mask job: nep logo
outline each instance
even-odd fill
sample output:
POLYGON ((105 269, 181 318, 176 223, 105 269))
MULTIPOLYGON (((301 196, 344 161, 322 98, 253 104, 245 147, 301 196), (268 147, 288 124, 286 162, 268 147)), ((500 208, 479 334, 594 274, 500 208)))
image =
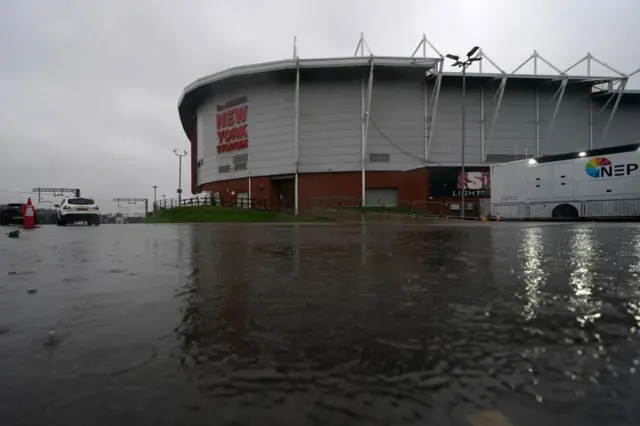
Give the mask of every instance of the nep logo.
POLYGON ((633 163, 613 165, 611 161, 604 157, 595 157, 586 163, 585 167, 585 171, 587 175, 593 178, 611 177, 613 176, 617 177, 630 175, 633 172, 638 169, 638 164, 633 163))

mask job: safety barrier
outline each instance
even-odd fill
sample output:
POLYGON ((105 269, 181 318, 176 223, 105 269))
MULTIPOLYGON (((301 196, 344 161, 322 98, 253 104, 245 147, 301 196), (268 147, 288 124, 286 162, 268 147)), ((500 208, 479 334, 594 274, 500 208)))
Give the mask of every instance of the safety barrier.
POLYGON ((154 202, 154 211, 163 210, 180 207, 209 206, 213 206, 239 208, 244 208, 256 210, 273 211, 277 209, 264 199, 254 199, 234 197, 226 198, 211 196, 197 196, 195 197, 178 199, 178 198, 165 199, 154 202))
MULTIPOLYGON (((558 219, 599 218, 640 218, 640 199, 632 199, 576 201, 572 200, 558 200, 551 202, 505 203, 490 203, 488 199, 465 202, 465 219, 498 218, 513 220, 558 219)), ((461 217, 461 203, 453 201, 402 201, 393 206, 362 206, 362 199, 358 197, 311 197, 309 207, 301 206, 302 213, 323 214, 340 212, 341 216, 360 216, 367 213, 449 218, 457 219, 461 217)), ((154 209, 158 210, 179 207, 201 206, 208 205, 270 211, 277 211, 279 206, 269 204, 266 199, 230 198, 222 198, 213 196, 184 198, 180 200, 176 198, 159 200, 154 205, 154 209)))

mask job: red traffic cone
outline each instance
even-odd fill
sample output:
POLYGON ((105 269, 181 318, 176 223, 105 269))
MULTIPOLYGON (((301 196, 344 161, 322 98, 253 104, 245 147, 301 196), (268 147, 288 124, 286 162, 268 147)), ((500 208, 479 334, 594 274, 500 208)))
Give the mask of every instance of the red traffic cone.
POLYGON ((31 229, 35 228, 35 208, 32 203, 31 198, 28 198, 27 203, 22 206, 23 225, 23 229, 31 229))

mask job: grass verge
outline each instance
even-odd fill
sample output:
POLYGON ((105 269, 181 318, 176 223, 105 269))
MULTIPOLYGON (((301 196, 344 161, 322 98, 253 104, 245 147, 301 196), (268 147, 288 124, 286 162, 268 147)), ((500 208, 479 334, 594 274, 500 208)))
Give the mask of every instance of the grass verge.
POLYGON ((239 208, 204 206, 195 206, 193 207, 183 207, 170 209, 154 213, 146 219, 146 223, 261 223, 274 222, 278 223, 297 222, 332 222, 332 219, 324 217, 315 217, 282 215, 275 212, 261 211, 239 208))

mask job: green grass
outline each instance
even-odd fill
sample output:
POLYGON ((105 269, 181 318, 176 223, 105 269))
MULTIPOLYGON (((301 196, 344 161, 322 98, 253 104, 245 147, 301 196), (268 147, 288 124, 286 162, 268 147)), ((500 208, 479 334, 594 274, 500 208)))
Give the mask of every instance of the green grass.
POLYGON ((275 212, 260 211, 241 208, 220 207, 206 206, 196 206, 192 207, 185 207, 175 208, 157 212, 147 218, 146 223, 254 223, 277 222, 329 222, 333 220, 323 217, 292 216, 286 215, 281 215, 275 212))

